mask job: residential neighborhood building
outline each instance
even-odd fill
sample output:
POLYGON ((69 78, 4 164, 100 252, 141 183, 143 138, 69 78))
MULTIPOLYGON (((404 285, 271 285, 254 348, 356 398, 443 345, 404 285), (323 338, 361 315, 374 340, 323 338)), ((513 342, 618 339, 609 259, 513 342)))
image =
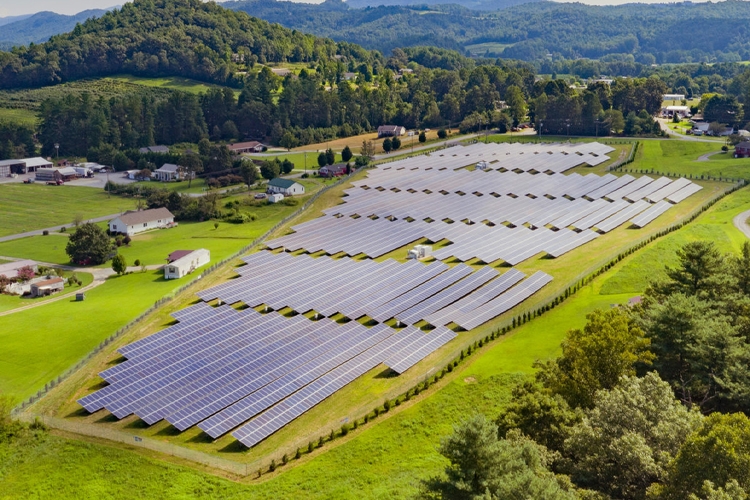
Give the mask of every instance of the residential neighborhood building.
POLYGON ((343 176, 347 174, 347 163, 341 163, 332 165, 319 168, 319 176, 331 178, 332 177, 343 176))
POLYGON ((59 276, 54 278, 48 279, 31 284, 30 291, 30 295, 33 297, 38 297, 47 296, 64 290, 65 280, 59 276))
POLYGON ((77 179, 78 177, 78 173, 74 167, 55 167, 51 168, 37 168, 35 176, 36 180, 41 182, 50 181, 61 181, 65 182, 77 179))
POLYGON ((158 208, 140 211, 129 211, 109 222, 109 231, 113 234, 126 234, 130 236, 153 229, 171 227, 175 225, 174 216, 167 208, 158 208))
POLYGON ((140 148, 139 152, 143 154, 150 153, 155 153, 168 154, 170 150, 168 146, 160 145, 152 146, 140 148))
POLYGON ((300 195, 305 193, 305 189, 303 185, 293 180, 289 179, 279 178, 277 177, 268 182, 267 191, 270 194, 281 194, 285 196, 300 195))
POLYGON ((389 137, 397 137, 405 134, 406 130, 404 126, 390 125, 383 125, 378 127, 378 138, 389 137))
POLYGON ((0 160, 0 176, 6 177, 12 174, 25 174, 35 172, 40 168, 51 168, 54 166, 52 162, 40 157, 33 157, 35 158, 0 160))
POLYGON ((681 118, 691 117, 690 107, 686 106, 678 106, 670 106, 662 107, 661 112, 662 117, 666 117, 671 118, 677 115, 681 118))
POLYGON ((182 180, 186 178, 186 173, 185 168, 174 164, 167 163, 163 165, 153 173, 153 179, 163 182, 168 182, 182 180))
POLYGON ((707 135, 709 131, 710 124, 707 122, 694 122, 691 131, 692 135, 707 135))
POLYGON ((38 272, 38 266, 36 262, 32 260, 20 260, 18 261, 9 262, 4 264, 0 264, 0 276, 5 276, 6 278, 13 279, 17 278, 19 270, 25 267, 31 267, 35 273, 38 272))
POLYGON ((735 146, 734 158, 745 158, 750 157, 750 142, 747 141, 739 143, 735 146))
POLYGON ((664 94, 663 97, 663 101, 681 101, 686 99, 686 95, 684 94, 664 94))
POLYGON ((267 146, 257 141, 250 141, 248 142, 243 142, 231 144, 228 145, 228 149, 232 152, 237 154, 250 153, 258 153, 263 152, 267 150, 267 146))
POLYGON ((275 193, 277 194, 272 194, 267 197, 269 203, 277 203, 283 200, 284 199, 284 195, 280 193, 275 193))
POLYGON ((172 252, 168 258, 169 262, 164 268, 164 279, 179 279, 191 273, 200 267, 210 262, 210 252, 206 249, 200 249, 192 251, 178 251, 172 252), (173 259, 174 256, 178 258, 173 259))

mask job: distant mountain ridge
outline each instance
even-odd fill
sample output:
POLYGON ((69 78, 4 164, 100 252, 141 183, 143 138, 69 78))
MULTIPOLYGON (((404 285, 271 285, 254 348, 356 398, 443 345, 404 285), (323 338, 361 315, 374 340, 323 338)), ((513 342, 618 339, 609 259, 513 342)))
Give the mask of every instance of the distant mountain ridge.
POLYGON ((492 11, 497 11, 520 4, 539 2, 544 0, 346 0, 346 3, 353 8, 362 8, 384 6, 396 6, 437 5, 454 4, 471 10, 492 11))
POLYGON ((72 31, 77 24, 91 18, 98 18, 109 10, 103 9, 89 9, 73 15, 63 15, 48 11, 39 12, 29 16, 18 16, 0 19, 0 48, 6 49, 18 45, 27 45, 31 43, 42 43, 48 40, 53 35, 72 31), (4 24, 3 20, 10 20, 4 24))
POLYGON ((8 16, 4 17, 0 17, 0 26, 2 26, 22 20, 32 16, 34 14, 26 14, 28 15, 8 16))

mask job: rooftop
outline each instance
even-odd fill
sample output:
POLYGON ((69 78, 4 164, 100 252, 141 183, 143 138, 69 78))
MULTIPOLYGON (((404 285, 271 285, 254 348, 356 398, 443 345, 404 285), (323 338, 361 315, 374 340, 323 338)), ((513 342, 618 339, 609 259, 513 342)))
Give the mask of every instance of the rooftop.
POLYGON ((269 181, 268 185, 271 186, 286 189, 290 188, 294 185, 299 183, 291 179, 286 179, 277 177, 269 181))
POLYGON ((174 216, 167 208, 158 208, 157 209, 153 209, 141 211, 130 211, 118 217, 125 224, 129 226, 151 222, 155 220, 159 220, 173 218, 174 216))

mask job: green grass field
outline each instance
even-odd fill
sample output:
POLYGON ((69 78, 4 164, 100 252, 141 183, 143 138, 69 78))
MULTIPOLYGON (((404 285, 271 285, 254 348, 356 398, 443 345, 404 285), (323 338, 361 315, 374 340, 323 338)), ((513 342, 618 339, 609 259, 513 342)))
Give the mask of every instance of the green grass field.
POLYGON ((658 172, 675 174, 700 179, 701 176, 719 178, 735 178, 750 179, 750 159, 746 158, 735 159, 731 153, 719 153, 710 157, 705 161, 696 161, 700 155, 720 151, 722 143, 717 144, 676 140, 665 141, 643 140, 636 156, 637 161, 633 164, 626 166, 626 171, 633 170, 643 173, 658 172))
POLYGON ((15 234, 65 224, 72 224, 78 214, 86 219, 118 213, 135 208, 135 200, 113 196, 109 199, 104 191, 86 187, 64 186, 50 186, 39 184, 6 183, 0 185, 0 202, 3 208, 0 218, 0 236, 15 234))
MULTIPOLYGON (((7 311, 31 305, 42 304, 50 300, 57 298, 60 295, 53 295, 46 297, 33 298, 0 294, 0 312, 7 311)), ((75 273, 82 283, 80 287, 76 286, 66 288, 62 293, 67 294, 73 292, 90 284, 93 280, 93 276, 89 273, 82 273, 75 273)), ((68 277, 73 273, 65 272, 63 277, 68 277)))
POLYGON ((4 108, 0 107, 0 122, 6 122, 17 123, 34 127, 37 123, 38 118, 35 111, 27 109, 15 108, 4 108))
POLYGON ((208 89, 218 87, 218 86, 180 77, 148 78, 129 75, 117 75, 102 80, 108 80, 144 86, 148 87, 183 91, 196 94, 205 93, 208 89))
MULTIPOLYGON (((23 448, 4 445, 9 464, 3 476, 4 494, 11 498, 22 497, 32 490, 39 497, 54 491, 58 496, 78 492, 78 498, 97 498, 104 494, 115 497, 133 495, 143 498, 207 498, 224 497, 256 499, 289 498, 350 498, 373 499, 410 498, 418 491, 420 480, 439 473, 447 462, 435 451, 441 437, 451 432, 452 426, 472 413, 481 412, 494 418, 506 403, 512 386, 532 371, 532 362, 558 355, 560 342, 567 329, 583 327, 587 312, 627 301, 632 293, 604 294, 602 289, 617 276, 627 282, 637 282, 640 278, 639 263, 643 252, 632 255, 597 279, 559 307, 517 329, 505 338, 482 349, 441 382, 438 388, 342 439, 259 480, 246 479, 244 484, 234 483, 185 468, 155 460, 150 452, 131 453, 121 447, 67 440, 54 435, 23 448)), ((750 190, 744 189, 726 198, 696 220, 695 226, 712 226, 711 234, 718 235, 734 249, 743 238, 731 225, 732 216, 750 207, 750 190)), ((692 231, 693 224, 646 247, 647 253, 673 238, 683 239, 682 231, 692 231)))

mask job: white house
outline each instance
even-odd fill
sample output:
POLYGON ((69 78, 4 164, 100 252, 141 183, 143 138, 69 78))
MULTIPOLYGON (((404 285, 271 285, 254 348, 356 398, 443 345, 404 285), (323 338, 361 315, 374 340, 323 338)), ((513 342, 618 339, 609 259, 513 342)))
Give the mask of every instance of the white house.
POLYGON ((271 203, 276 203, 281 201, 284 199, 284 195, 279 193, 275 193, 277 194, 271 194, 268 198, 268 202, 271 203))
POLYGON ((305 193, 305 189, 303 185, 290 179, 285 179, 277 177, 268 182, 267 191, 270 194, 282 194, 285 196, 300 195, 305 193))
POLYGON ((179 166, 174 164, 165 164, 154 172, 154 176, 156 180, 164 182, 176 181, 184 178, 184 167, 179 166))
POLYGON ((198 268, 210 262, 210 252, 206 249, 198 249, 187 254, 167 264, 164 268, 164 279, 178 279, 193 272, 198 268))
POLYGON ((174 216, 167 208, 158 208, 149 210, 137 211, 129 211, 109 222, 109 227, 110 233, 114 234, 119 233, 131 236, 135 234, 153 229, 171 227, 175 225, 174 216))

